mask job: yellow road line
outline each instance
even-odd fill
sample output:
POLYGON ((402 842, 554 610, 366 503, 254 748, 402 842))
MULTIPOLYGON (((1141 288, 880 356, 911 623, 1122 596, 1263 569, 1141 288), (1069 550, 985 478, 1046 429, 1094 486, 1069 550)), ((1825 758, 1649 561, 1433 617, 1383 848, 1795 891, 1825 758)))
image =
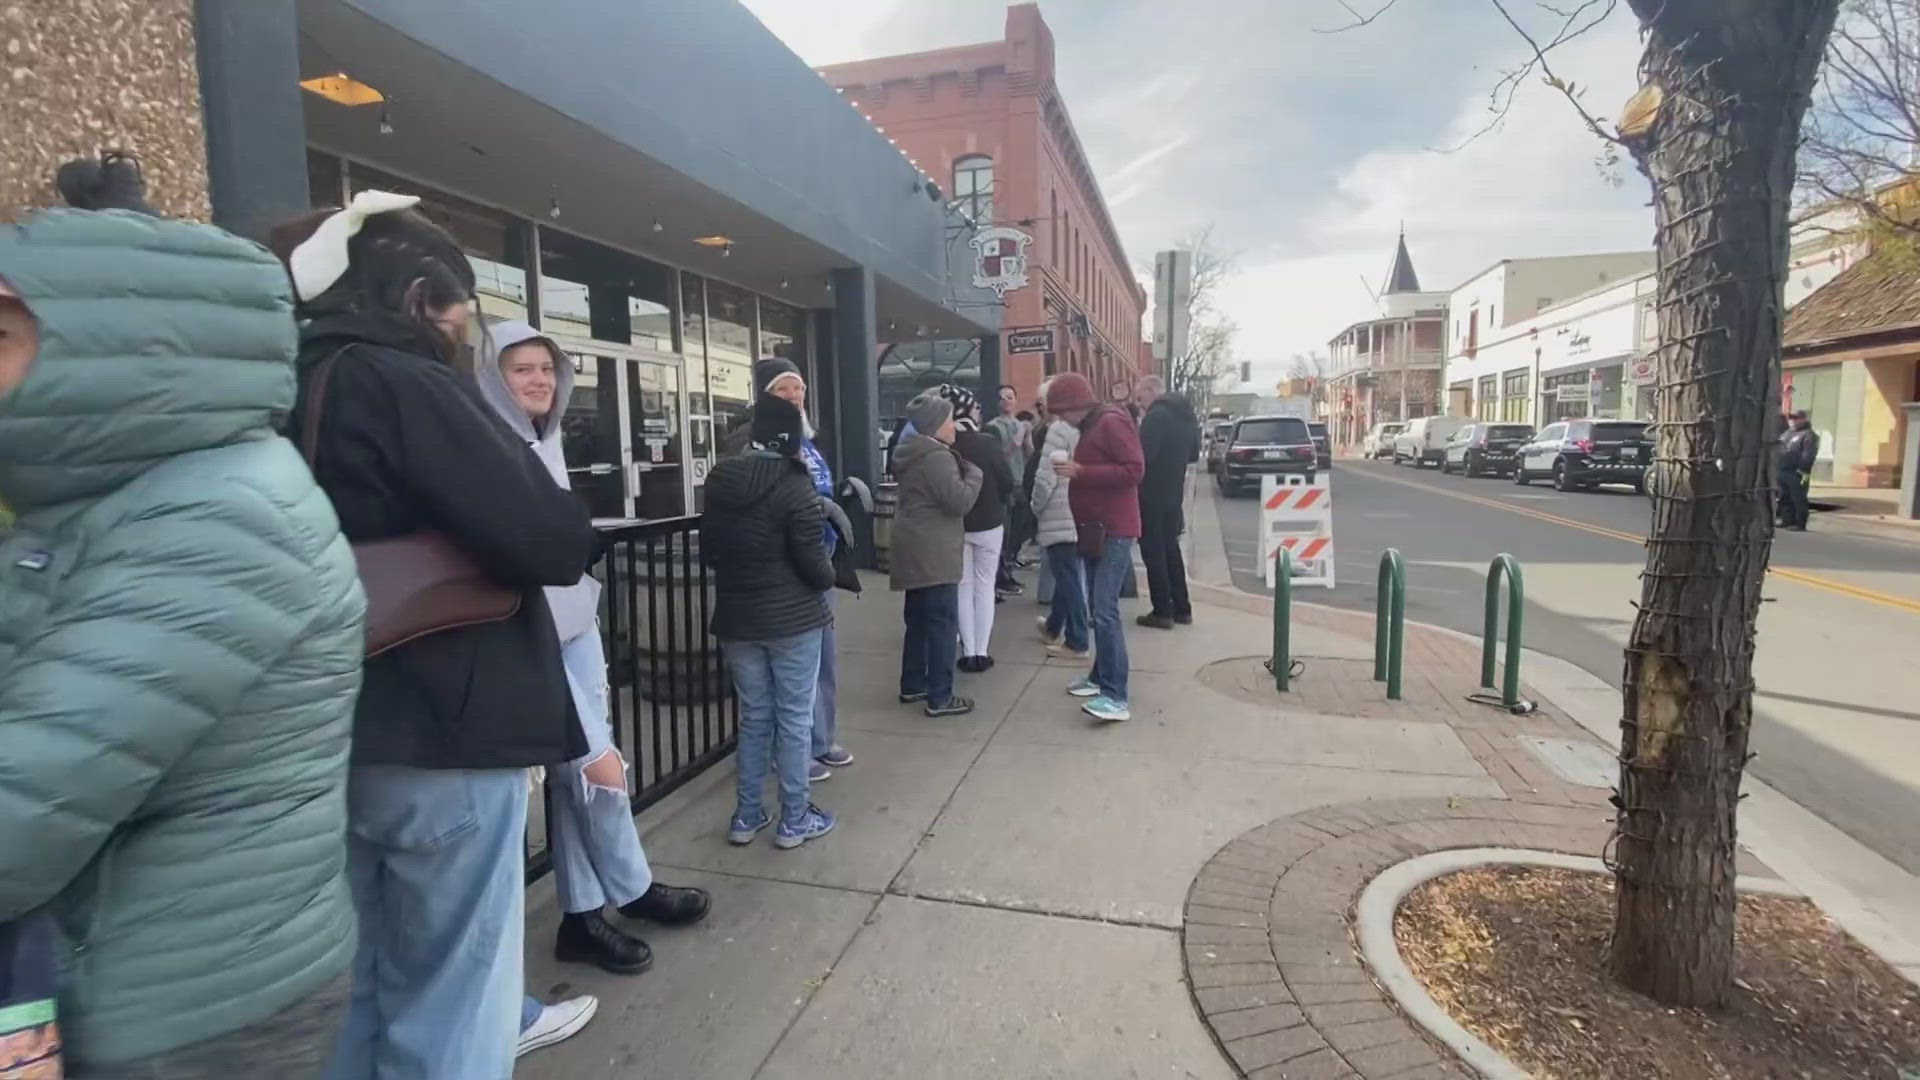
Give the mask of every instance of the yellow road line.
MULTIPOLYGON (((1466 494, 1428 483, 1366 470, 1362 475, 1414 488, 1601 536, 1645 546, 1646 537, 1600 526, 1514 504, 1507 501, 1466 494)), ((1807 586, 1913 613, 1920 614, 1920 602, 1848 584, 1799 570, 1773 565, 1769 573, 1807 586)))

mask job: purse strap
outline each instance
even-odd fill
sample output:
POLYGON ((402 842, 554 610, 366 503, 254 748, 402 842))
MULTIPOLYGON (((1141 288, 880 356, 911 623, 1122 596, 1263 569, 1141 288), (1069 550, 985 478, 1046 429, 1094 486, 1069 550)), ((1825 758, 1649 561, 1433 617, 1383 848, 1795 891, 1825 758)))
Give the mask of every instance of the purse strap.
POLYGON ((302 454, 311 469, 316 465, 321 418, 333 368, 338 360, 350 346, 344 346, 316 365, 310 378, 311 391, 309 404, 303 415, 301 447, 302 454))

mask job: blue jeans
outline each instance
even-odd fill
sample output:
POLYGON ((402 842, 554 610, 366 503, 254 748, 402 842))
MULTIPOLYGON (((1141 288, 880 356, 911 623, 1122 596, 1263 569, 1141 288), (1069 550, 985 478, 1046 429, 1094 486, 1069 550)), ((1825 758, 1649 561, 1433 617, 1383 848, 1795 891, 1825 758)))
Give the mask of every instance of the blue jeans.
POLYGON ((609 904, 622 905, 637 899, 652 884, 653 876, 634 824, 628 789, 592 785, 585 776, 585 768, 604 753, 614 753, 608 708, 606 662, 597 626, 563 645, 562 657, 574 703, 589 747, 587 755, 551 768, 553 794, 549 832, 557 895, 563 911, 570 913, 598 911, 609 904))
POLYGON ((759 641, 740 640, 724 642, 723 649, 739 700, 740 712, 738 747, 736 758, 737 784, 736 815, 755 820, 763 810, 763 791, 770 764, 778 782, 781 822, 797 822, 810 804, 809 764, 816 684, 818 680, 823 630, 817 629, 789 637, 759 641))
POLYGON ((334 1080, 508 1080, 513 1069, 523 994, 523 869, 528 783, 526 769, 422 770, 399 766, 363 765, 349 771, 348 874, 360 926, 348 1012, 326 1075, 334 1080))
POLYGON ((1054 586, 1046 627, 1049 635, 1062 638, 1066 646, 1075 650, 1086 650, 1089 644, 1089 617, 1087 593, 1081 563, 1075 542, 1066 542, 1047 546, 1045 550, 1047 566, 1051 568, 1054 586))
MULTIPOLYGON (((834 625, 830 624, 821 631, 820 661, 814 703, 811 743, 811 752, 814 757, 825 755, 834 746, 837 733, 837 643, 834 625)), ((834 611, 836 590, 828 590, 824 595, 831 615, 834 611)))
POLYGON ((1107 537, 1101 557, 1085 561, 1089 582, 1090 623, 1095 653, 1091 676, 1104 695, 1122 703, 1128 700, 1128 659, 1124 632, 1119 611, 1119 601, 1123 584, 1131 577, 1134 539, 1123 537, 1107 537))
POLYGON ((954 666, 956 661, 958 625, 958 584, 947 584, 906 591, 903 610, 905 629, 903 640, 900 692, 904 697, 924 693, 929 706, 945 706, 953 696, 954 666))

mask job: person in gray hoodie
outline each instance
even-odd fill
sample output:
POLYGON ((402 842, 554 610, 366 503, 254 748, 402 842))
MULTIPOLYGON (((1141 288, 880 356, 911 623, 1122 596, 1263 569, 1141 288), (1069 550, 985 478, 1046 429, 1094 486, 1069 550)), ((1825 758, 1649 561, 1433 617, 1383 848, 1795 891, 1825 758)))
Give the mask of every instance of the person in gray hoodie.
POLYGON ((907 407, 905 432, 892 453, 892 469, 898 485, 890 564, 891 587, 905 592, 903 645, 899 700, 904 704, 924 701, 927 716, 961 715, 972 710, 973 701, 953 694, 958 628, 958 587, 964 567, 965 517, 981 491, 985 475, 953 449, 956 430, 952 405, 932 390, 915 398, 907 407))
MULTIPOLYGON (((704 890, 667 886, 655 881, 631 818, 626 763, 613 743, 607 697, 606 663, 597 619, 601 584, 589 574, 575 583, 546 590, 573 699, 588 741, 588 753, 553 769, 554 795, 550 834, 556 886, 563 913, 555 950, 558 960, 592 963, 613 973, 636 974, 652 966, 651 950, 645 942, 613 925, 604 914, 610 904, 629 917, 672 926, 696 922, 707 914, 711 900, 704 890)), ((502 322, 492 326, 484 355, 474 372, 482 397, 521 439, 528 443, 561 487, 570 488, 562 444, 562 422, 575 382, 572 362, 557 346, 524 322, 502 322)), ((523 1035, 561 1018, 545 1017, 529 998, 522 1012, 523 1035)), ((546 1008, 565 1010, 567 1003, 546 1008)))

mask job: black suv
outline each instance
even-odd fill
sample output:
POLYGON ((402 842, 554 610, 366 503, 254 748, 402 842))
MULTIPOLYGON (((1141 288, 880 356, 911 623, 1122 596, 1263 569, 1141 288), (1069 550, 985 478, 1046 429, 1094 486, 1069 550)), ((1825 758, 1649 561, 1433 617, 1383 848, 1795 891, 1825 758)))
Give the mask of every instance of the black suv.
POLYGON ((1514 472, 1518 449, 1534 437, 1532 425, 1476 422, 1461 429, 1446 445, 1441 465, 1442 473, 1451 473, 1457 467, 1467 477, 1475 477, 1491 473, 1504 475, 1514 472))
POLYGON ((1637 493, 1645 490, 1645 474, 1653 455, 1653 443, 1647 423, 1638 421, 1599 419, 1579 419, 1552 422, 1519 451, 1519 461, 1514 473, 1516 483, 1525 485, 1535 478, 1551 477, 1556 491, 1589 490, 1600 484, 1629 484, 1637 493))
POLYGON ((1316 464, 1319 469, 1330 469, 1332 464, 1329 435, 1327 426, 1324 422, 1308 421, 1308 427, 1316 452, 1316 464))
POLYGON ((1240 419, 1226 440, 1226 451, 1216 476, 1217 485, 1223 495, 1234 495, 1248 480, 1257 484, 1260 475, 1302 473, 1311 481, 1316 474, 1317 453, 1306 421, 1296 417, 1267 416, 1240 419))

